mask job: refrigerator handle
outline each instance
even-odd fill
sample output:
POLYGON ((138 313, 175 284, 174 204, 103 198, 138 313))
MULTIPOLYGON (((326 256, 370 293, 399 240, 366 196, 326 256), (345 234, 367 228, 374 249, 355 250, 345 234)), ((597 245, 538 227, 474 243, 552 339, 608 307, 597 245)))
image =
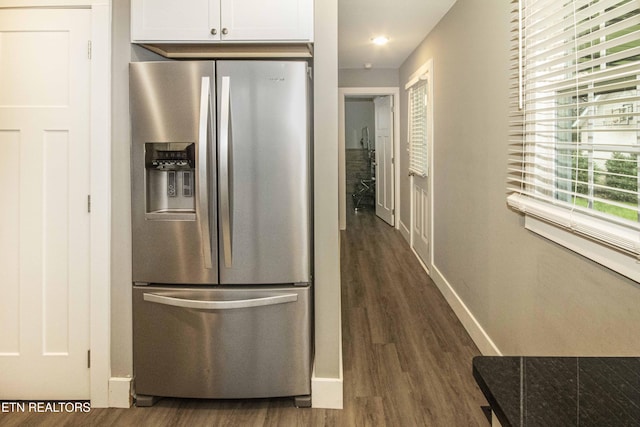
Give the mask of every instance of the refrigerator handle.
POLYGON ((143 298, 145 301, 177 307, 186 308, 208 310, 222 310, 246 308, 274 305, 292 302, 296 302, 298 298, 298 294, 285 294, 259 298, 236 300, 213 301, 209 300, 197 300, 178 298, 150 293, 144 293, 143 298))
POLYGON ((210 110, 210 77, 202 77, 201 86, 198 139, 198 160, 197 164, 198 170, 198 196, 196 200, 199 214, 198 218, 200 228, 204 266, 207 270, 212 268, 212 261, 208 193, 207 154, 209 118, 210 110))
POLYGON ((220 213, 222 241, 225 268, 232 268, 232 247, 231 224, 230 185, 230 155, 229 151, 230 147, 231 129, 230 104, 230 76, 223 76, 221 84, 220 131, 220 136, 219 140, 220 144, 220 202, 221 206, 220 213))

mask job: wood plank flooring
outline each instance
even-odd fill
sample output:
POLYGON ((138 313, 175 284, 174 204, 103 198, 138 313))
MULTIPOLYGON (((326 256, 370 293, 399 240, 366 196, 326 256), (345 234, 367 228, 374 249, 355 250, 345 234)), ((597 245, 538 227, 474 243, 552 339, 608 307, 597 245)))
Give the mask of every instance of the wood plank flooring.
POLYGON ((344 410, 300 409, 293 407, 291 399, 241 400, 222 400, 164 399, 151 408, 111 409, 92 409, 90 413, 54 414, 0 413, 0 426, 189 426, 489 426, 481 408, 486 402, 472 377, 471 359, 479 352, 436 287, 426 274, 400 234, 367 210, 353 215, 351 210, 348 220, 348 230, 341 235, 343 341, 344 371, 344 410))

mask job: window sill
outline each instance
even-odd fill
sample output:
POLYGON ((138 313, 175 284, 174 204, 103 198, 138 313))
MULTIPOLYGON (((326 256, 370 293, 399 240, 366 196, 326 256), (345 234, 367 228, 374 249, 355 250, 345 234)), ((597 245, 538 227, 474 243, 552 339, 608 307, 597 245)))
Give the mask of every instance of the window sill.
POLYGON ((573 212, 523 196, 514 194, 508 197, 508 205, 525 214, 525 228, 569 249, 635 281, 640 283, 640 262, 638 257, 631 254, 640 252, 640 233, 578 212, 573 212), (612 245, 619 246, 627 251, 614 249, 612 245))

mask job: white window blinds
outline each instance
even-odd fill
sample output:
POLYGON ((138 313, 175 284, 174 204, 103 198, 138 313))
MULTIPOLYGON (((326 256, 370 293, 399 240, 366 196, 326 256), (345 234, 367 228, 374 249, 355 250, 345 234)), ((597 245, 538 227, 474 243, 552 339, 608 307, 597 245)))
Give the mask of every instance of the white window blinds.
POLYGON ((409 155, 409 172, 421 176, 427 176, 428 170, 428 135, 427 108, 428 86, 426 80, 419 80, 409 88, 409 155))
POLYGON ((638 163, 640 153, 640 0, 520 0, 514 1, 513 20, 513 115, 509 173, 509 203, 512 207, 636 256, 640 256, 639 181, 638 163))

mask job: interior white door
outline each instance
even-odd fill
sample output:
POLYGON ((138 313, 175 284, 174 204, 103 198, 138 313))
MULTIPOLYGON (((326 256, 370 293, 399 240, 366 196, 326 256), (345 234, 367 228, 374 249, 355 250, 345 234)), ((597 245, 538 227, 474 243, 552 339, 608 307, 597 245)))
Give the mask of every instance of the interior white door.
POLYGON ((0 270, 3 278, 0 305, 0 399, 88 399, 90 391, 88 362, 89 338, 89 215, 88 210, 90 146, 89 117, 90 62, 88 55, 91 16, 89 9, 0 9, 0 148, 3 154, 0 158, 0 180, 2 184, 3 204, 0 214, 0 270))
POLYGON ((412 244, 415 251, 422 261, 429 266, 429 211, 428 177, 421 177, 416 175, 411 178, 413 219, 412 230, 412 244))
MULTIPOLYGON (((411 188, 412 221, 411 230, 411 241, 413 249, 426 266, 430 266, 430 230, 431 226, 430 217, 430 172, 427 165, 426 173, 422 174, 411 174, 410 184, 411 188)), ((411 121, 417 121, 411 124, 411 132, 416 132, 422 141, 420 159, 430 159, 432 150, 432 122, 431 118, 432 110, 430 86, 430 75, 424 75, 422 79, 425 80, 425 91, 420 93, 415 101, 421 103, 410 108, 416 108, 416 113, 411 113, 411 121)))
POLYGON ((393 129, 393 111, 392 96, 389 95, 385 96, 379 96, 374 99, 375 119, 375 158, 376 198, 376 215, 382 219, 390 225, 394 226, 394 184, 393 129))

